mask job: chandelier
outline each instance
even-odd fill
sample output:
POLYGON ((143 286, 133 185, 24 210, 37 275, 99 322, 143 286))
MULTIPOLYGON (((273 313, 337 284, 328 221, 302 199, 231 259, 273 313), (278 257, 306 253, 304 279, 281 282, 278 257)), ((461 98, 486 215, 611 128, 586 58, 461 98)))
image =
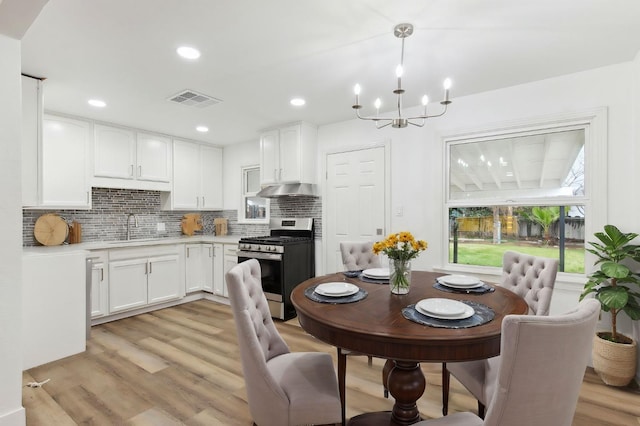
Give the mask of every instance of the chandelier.
POLYGON ((422 96, 423 114, 410 117, 402 117, 402 97, 405 91, 402 87, 403 61, 404 55, 404 39, 413 34, 413 24, 403 23, 395 26, 394 31, 394 35, 402 41, 401 47, 400 64, 396 67, 397 84, 397 88, 392 91, 397 95, 397 116, 393 117, 386 117, 378 115, 381 105, 380 97, 376 99, 374 105, 376 109, 376 116, 363 116, 359 113, 362 106, 359 102, 359 97, 361 90, 360 84, 356 84, 354 88, 355 98, 355 103, 352 107, 356 112, 358 118, 364 120, 369 120, 374 121, 378 129, 391 125, 394 128, 405 128, 409 124, 419 127, 424 126, 426 119, 441 116, 446 113, 448 105, 452 102, 449 98, 449 90, 451 86, 451 81, 448 77, 444 82, 444 96, 440 104, 444 107, 440 113, 436 114, 427 114, 427 106, 429 102, 427 95, 422 96))

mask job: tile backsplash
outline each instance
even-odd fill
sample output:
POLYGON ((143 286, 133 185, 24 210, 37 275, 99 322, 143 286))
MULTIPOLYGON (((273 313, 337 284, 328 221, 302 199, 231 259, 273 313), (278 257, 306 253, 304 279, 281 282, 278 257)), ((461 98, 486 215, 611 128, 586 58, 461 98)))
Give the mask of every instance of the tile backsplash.
MULTIPOLYGON (((61 216, 68 224, 75 220, 82 225, 82 242, 126 240, 127 220, 130 220, 131 238, 150 238, 177 237, 181 235, 181 220, 183 215, 193 211, 165 211, 160 209, 160 191, 99 188, 92 188, 92 210, 23 210, 23 246, 39 245, 33 235, 35 221, 44 213, 55 213, 61 216), (157 231, 157 223, 165 223, 165 231, 157 231), (130 218, 129 213, 136 216, 130 218)), ((271 200, 271 217, 314 217, 314 223, 316 240, 321 236, 321 217, 322 207, 320 198, 300 197, 284 197, 271 200)), ((213 218, 227 218, 229 235, 255 236, 268 234, 268 224, 238 224, 236 210, 223 210, 210 212, 200 212, 203 219, 203 229, 201 233, 210 235, 214 233, 213 218)))

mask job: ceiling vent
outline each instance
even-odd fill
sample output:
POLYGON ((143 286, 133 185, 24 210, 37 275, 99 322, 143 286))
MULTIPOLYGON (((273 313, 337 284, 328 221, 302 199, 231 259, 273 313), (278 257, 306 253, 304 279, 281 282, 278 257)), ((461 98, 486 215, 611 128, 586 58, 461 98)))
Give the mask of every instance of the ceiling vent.
POLYGON ((210 96, 191 90, 185 90, 181 92, 168 98, 169 101, 173 102, 187 106, 192 106, 202 108, 217 104, 222 102, 222 100, 214 98, 210 96))

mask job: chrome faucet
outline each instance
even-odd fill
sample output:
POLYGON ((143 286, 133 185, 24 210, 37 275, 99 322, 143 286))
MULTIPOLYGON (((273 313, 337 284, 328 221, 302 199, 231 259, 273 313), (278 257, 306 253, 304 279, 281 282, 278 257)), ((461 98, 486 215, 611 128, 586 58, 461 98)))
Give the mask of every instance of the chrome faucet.
POLYGON ((127 217, 127 240, 130 240, 131 235, 130 230, 130 220, 132 216, 134 219, 134 226, 137 227, 138 227, 138 219, 136 215, 132 213, 129 213, 127 217))

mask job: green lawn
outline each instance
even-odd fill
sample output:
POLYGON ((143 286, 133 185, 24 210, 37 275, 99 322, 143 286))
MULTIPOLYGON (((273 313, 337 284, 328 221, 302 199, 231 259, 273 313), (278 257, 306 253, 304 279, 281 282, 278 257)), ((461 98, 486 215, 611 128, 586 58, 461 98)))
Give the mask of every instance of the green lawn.
MULTIPOLYGON (((490 243, 472 242, 458 242, 458 263, 487 266, 501 266, 504 252, 510 250, 542 257, 557 258, 559 257, 558 247, 533 246, 509 243, 504 243, 495 245, 490 243)), ((584 273, 584 256, 585 252, 584 248, 565 248, 565 265, 564 272, 575 273, 584 273)), ((453 262, 453 243, 451 243, 449 253, 449 261, 453 262)))

